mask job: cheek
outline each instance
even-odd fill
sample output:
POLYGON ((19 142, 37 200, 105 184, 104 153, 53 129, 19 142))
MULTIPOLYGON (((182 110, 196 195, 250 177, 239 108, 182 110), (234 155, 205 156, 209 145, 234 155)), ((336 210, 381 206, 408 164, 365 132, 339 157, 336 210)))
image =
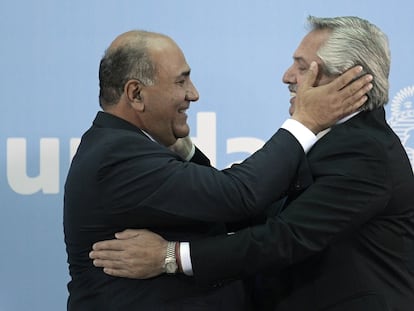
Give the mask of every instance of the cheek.
POLYGON ((305 75, 303 74, 298 74, 296 77, 296 82, 298 86, 300 86, 304 80, 305 75))

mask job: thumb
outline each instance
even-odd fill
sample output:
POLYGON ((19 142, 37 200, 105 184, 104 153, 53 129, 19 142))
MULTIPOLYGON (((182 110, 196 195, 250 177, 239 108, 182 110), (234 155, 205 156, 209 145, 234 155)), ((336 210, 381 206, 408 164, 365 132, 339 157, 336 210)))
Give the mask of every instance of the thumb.
POLYGON ((115 237, 118 239, 124 240, 125 239, 129 239, 137 236, 144 230, 132 229, 127 229, 123 231, 115 233, 115 237))
POLYGON ((309 70, 306 72, 303 83, 302 83, 304 90, 306 90, 313 87, 315 84, 318 74, 318 66, 316 62, 314 61, 312 61, 310 65, 309 70))

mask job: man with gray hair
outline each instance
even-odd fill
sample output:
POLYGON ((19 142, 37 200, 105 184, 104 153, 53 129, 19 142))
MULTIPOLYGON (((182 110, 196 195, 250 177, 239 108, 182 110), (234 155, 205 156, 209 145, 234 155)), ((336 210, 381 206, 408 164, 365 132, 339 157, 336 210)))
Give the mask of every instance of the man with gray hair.
MULTIPOLYGON (((318 135, 319 140, 308 153, 307 158, 313 181, 309 187, 302 189, 294 182, 284 203, 269 210, 269 216, 263 224, 243 229, 235 233, 191 242, 191 271, 198 282, 212 282, 246 277, 256 274, 261 275, 260 284, 269 284, 272 289, 266 303, 260 302, 263 309, 282 311, 324 310, 341 311, 391 310, 410 311, 414 308, 414 177, 405 151, 398 138, 386 122, 384 107, 388 100, 388 78, 390 67, 390 55, 387 37, 380 29, 366 20, 355 17, 318 18, 311 16, 307 19, 311 28, 294 53, 292 66, 285 72, 283 79, 292 94, 289 112, 294 115, 298 105, 296 93, 312 63, 317 62, 320 74, 318 80, 319 85, 327 84, 352 66, 362 65, 365 71, 374 76, 374 87, 368 94, 369 99, 358 112, 341 120, 336 124, 318 135)), ((166 241, 145 230, 128 230, 118 235, 118 239, 95 244, 92 256, 97 266, 104 266, 108 274, 129 277, 145 277, 152 268, 145 263, 163 262, 165 254, 148 246, 166 245, 166 241), (121 270, 119 262, 134 255, 136 262, 121 270), (141 253, 144 244, 151 259, 141 253), (126 253, 118 257, 120 249, 126 253)), ((181 256, 180 261, 190 260, 181 256)))

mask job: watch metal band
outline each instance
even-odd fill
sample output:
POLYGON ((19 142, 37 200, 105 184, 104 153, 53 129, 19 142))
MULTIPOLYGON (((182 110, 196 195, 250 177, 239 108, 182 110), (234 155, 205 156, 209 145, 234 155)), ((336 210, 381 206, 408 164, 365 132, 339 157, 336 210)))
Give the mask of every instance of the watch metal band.
POLYGON ((175 260, 175 246, 176 242, 169 241, 167 245, 166 258, 166 259, 169 258, 174 258, 175 260))

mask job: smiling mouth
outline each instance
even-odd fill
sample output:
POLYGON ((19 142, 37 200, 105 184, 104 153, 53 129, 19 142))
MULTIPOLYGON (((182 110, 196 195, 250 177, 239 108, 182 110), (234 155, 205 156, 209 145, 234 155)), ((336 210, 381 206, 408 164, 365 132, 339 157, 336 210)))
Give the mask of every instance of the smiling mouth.
POLYGON ((291 90, 290 95, 290 99, 289 101, 292 105, 294 102, 297 94, 296 92, 292 92, 291 90))
POLYGON ((188 110, 188 106, 187 108, 183 108, 178 110, 178 113, 182 114, 187 115, 186 112, 188 110))
POLYGON ((290 99, 292 99, 296 97, 297 93, 297 84, 289 84, 288 87, 288 89, 290 93, 290 99))

